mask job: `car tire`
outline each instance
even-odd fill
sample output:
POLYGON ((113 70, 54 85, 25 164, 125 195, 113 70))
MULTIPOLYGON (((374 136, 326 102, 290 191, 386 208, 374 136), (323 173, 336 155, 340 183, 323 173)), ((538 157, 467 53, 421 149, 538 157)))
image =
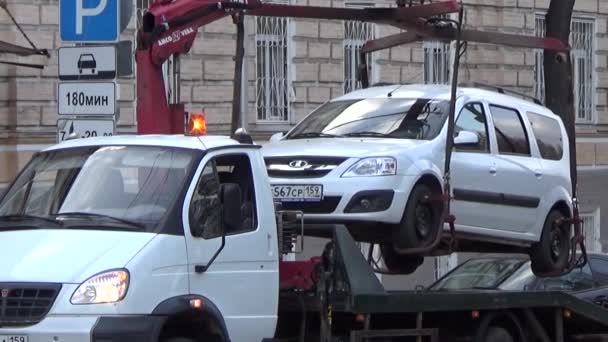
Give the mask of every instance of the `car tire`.
POLYGON ((163 342, 194 342, 196 341, 188 338, 177 337, 179 338, 171 338, 163 340, 163 342))
POLYGON ((564 270, 568 265, 569 256, 571 248, 570 227, 568 223, 563 223, 559 224, 555 222, 566 217, 559 210, 551 210, 544 223, 541 236, 540 241, 534 244, 530 250, 531 268, 535 275, 540 275, 564 270))
POLYGON ((491 327, 490 327, 485 335, 483 342, 514 342, 514 340, 510 333, 505 329, 501 327, 495 326, 491 327))
POLYGON ((393 244, 381 244, 380 247, 382 257, 385 265, 388 270, 392 273, 404 274, 405 275, 413 273, 422 265, 424 261, 423 257, 418 255, 408 256, 399 255, 395 250, 393 244))
POLYGON ((397 253, 413 248, 428 247, 434 242, 436 235, 440 233, 441 221, 441 206, 432 200, 432 197, 436 195, 426 184, 418 184, 411 190, 401 222, 394 230, 394 246, 397 253))

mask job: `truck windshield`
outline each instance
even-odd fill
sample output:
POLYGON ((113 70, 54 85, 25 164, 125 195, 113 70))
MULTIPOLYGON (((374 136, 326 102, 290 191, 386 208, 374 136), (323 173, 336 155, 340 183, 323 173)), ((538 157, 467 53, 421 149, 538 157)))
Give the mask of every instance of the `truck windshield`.
POLYGON ((320 137, 379 137, 424 140, 430 140, 436 137, 443 127, 449 112, 449 102, 444 100, 419 99, 371 98, 343 101, 330 102, 321 106, 303 120, 288 134, 287 139, 311 138, 320 137))
POLYGON ((0 203, 0 223, 5 226, 7 220, 12 222, 20 218, 27 220, 35 218, 38 225, 44 226, 44 220, 51 221, 61 218, 53 228, 69 227, 73 228, 79 224, 93 227, 97 225, 106 229, 110 226, 132 228, 137 227, 144 231, 152 231, 174 206, 195 161, 196 151, 167 147, 145 146, 97 146, 73 148, 44 152, 35 156, 16 179, 0 203))
POLYGON ((471 259, 457 267, 434 284, 430 286, 429 290, 454 290, 477 289, 497 289, 501 284, 505 280, 518 270, 526 261, 519 259, 496 259, 471 259))

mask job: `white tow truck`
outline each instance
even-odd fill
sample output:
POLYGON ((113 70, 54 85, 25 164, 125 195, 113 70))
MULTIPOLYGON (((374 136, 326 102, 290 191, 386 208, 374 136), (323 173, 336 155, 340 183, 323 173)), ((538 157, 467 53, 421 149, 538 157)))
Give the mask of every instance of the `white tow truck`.
MULTIPOLYGON (((427 336, 433 341, 456 341, 456 336, 484 341, 528 341, 527 333, 544 341, 562 341, 565 337, 608 332, 608 311, 588 301, 558 291, 541 293, 478 291, 457 293, 421 292, 390 293, 384 289, 346 229, 338 225, 322 256, 305 262, 283 262, 282 257, 292 251, 303 226, 300 213, 276 210, 260 146, 252 145, 246 135, 231 137, 175 135, 138 135, 69 140, 37 153, 18 175, 0 202, 0 342, 150 341, 181 342, 234 341, 359 341, 370 337, 427 336)), ((204 128, 205 122, 197 121, 189 127, 204 128)))

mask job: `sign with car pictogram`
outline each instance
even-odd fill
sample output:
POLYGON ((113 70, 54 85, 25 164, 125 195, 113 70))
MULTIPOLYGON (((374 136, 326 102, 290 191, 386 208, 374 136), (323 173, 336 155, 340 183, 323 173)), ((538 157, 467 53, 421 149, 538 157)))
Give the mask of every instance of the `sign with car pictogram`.
POLYGON ((116 78, 117 63, 116 62, 116 47, 112 45, 107 46, 64 47, 59 49, 59 78, 63 81, 86 80, 112 80, 116 78))

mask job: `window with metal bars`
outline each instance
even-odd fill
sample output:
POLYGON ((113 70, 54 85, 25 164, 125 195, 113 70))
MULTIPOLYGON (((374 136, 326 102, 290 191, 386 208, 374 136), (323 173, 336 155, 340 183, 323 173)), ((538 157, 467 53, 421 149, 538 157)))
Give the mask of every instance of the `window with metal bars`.
POLYGON ((581 214, 581 218, 585 237, 585 246, 588 252, 602 252, 602 248, 599 223, 600 221, 600 210, 599 208, 593 212, 581 214))
POLYGON ((426 41, 423 43, 424 59, 424 83, 431 84, 449 84, 449 77, 450 45, 446 43, 435 41, 426 41))
MULTIPOLYGON (((374 39, 374 24, 355 21, 344 21, 343 60, 344 70, 343 92, 347 93, 361 88, 361 83, 358 79, 358 69, 361 61, 360 54, 361 49, 367 40, 374 39)), ((368 56, 366 63, 373 63, 373 56, 368 56)))
POLYGON ((290 80, 289 73, 290 55, 289 51, 290 35, 290 19, 281 17, 255 17, 256 31, 256 98, 257 120, 261 122, 288 122, 290 118, 290 80))
MULTIPOLYGON (((571 56, 573 71, 575 107, 576 122, 589 123, 594 121, 594 64, 595 46, 594 42, 595 30, 595 24, 593 19, 579 18, 573 18, 571 25, 570 46, 571 44, 571 56)), ((544 65, 543 55, 543 50, 535 50, 535 95, 544 102, 545 98, 544 65)), ((536 36, 544 37, 546 34, 546 25, 544 15, 537 15, 535 22, 535 31, 536 36)))

